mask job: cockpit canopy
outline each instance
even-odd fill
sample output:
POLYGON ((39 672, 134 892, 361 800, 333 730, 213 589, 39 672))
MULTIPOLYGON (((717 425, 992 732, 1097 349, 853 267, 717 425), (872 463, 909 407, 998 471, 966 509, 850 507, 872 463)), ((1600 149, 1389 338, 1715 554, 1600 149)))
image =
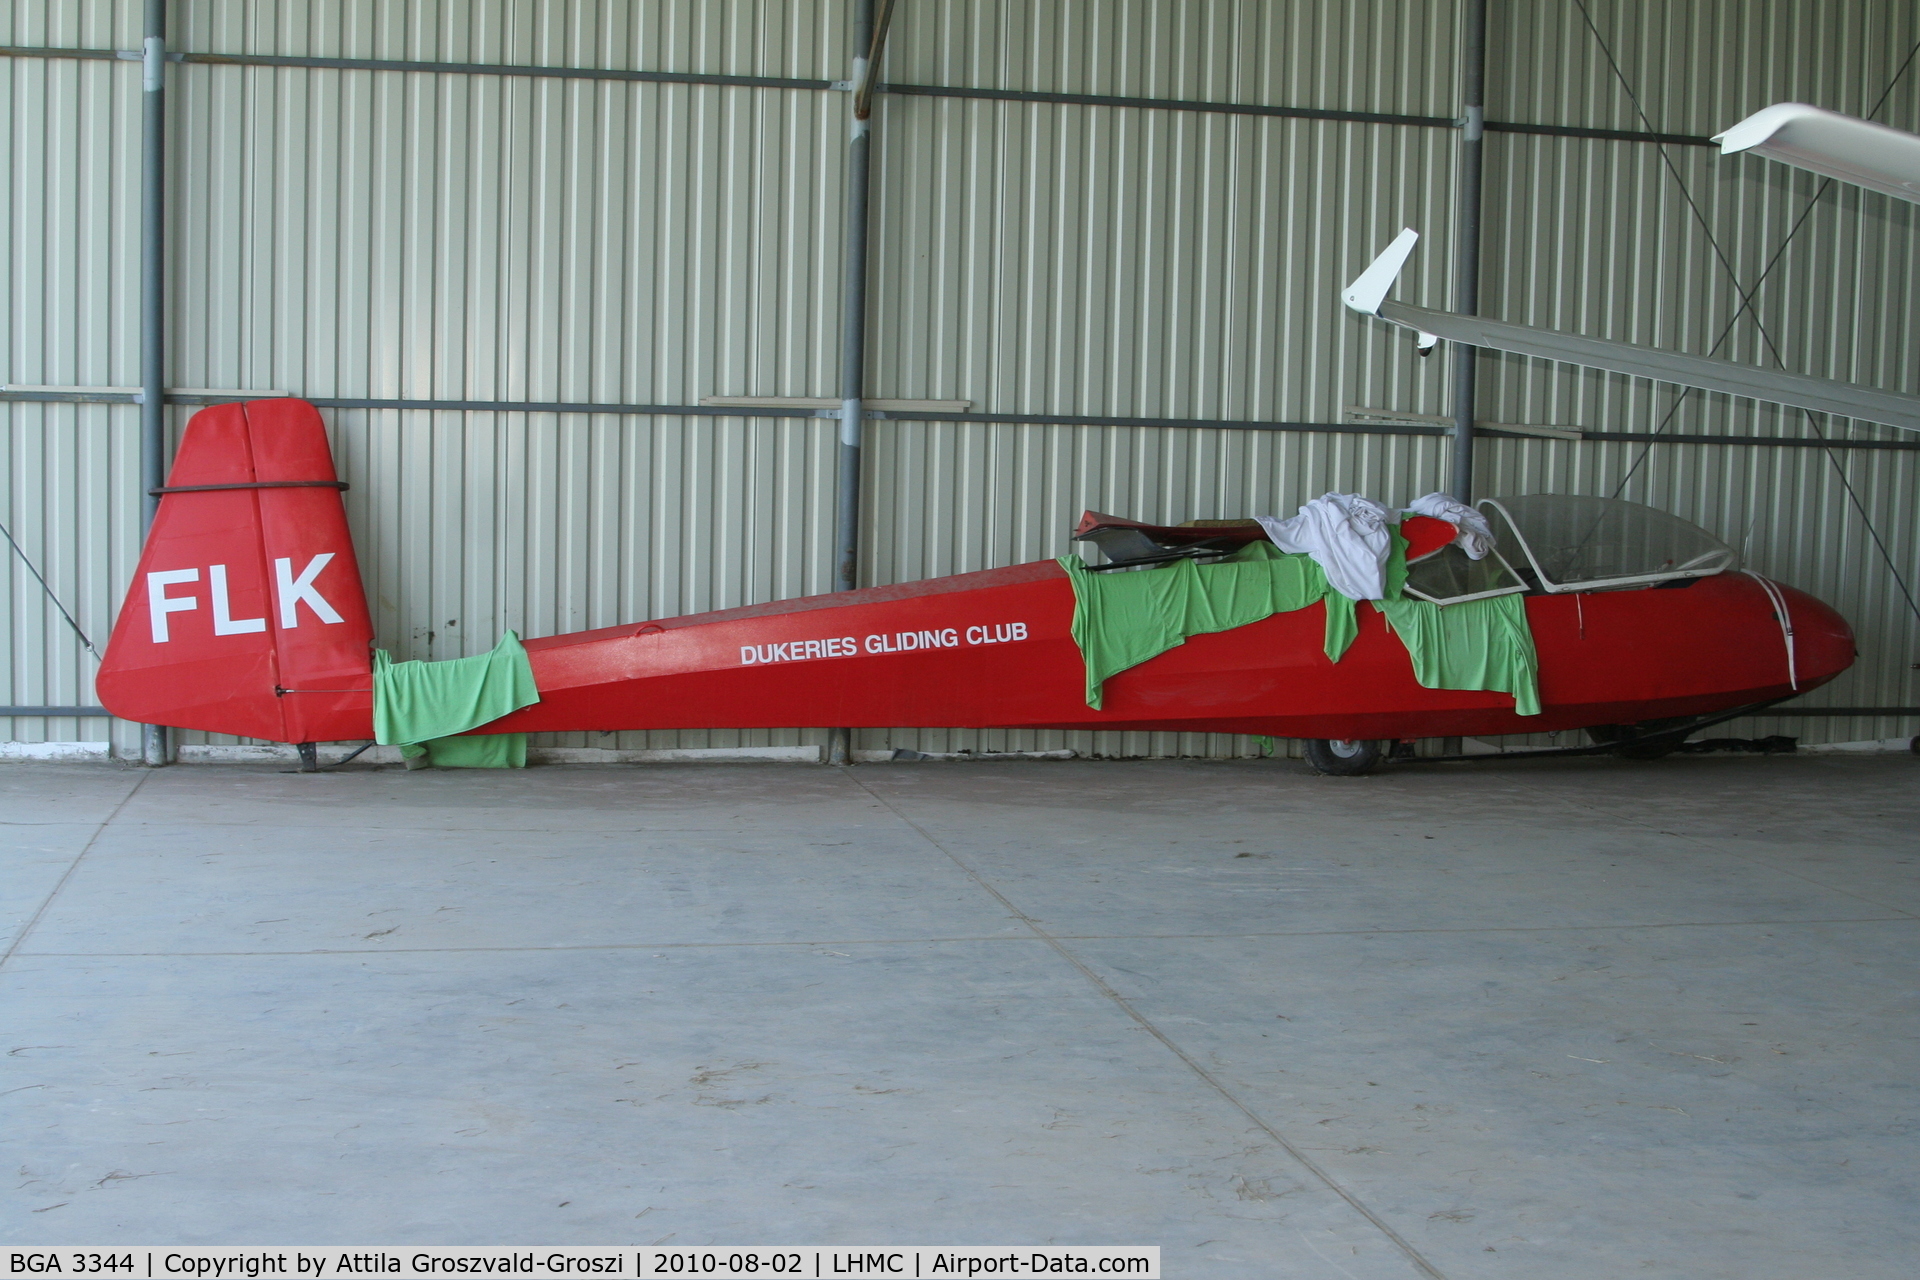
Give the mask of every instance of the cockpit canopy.
POLYGON ((1444 604, 1520 592, 1559 593, 1654 585, 1712 575, 1738 567, 1738 557, 1731 548, 1698 526, 1648 506, 1616 499, 1572 495, 1542 494, 1481 500, 1478 506, 1486 515, 1496 540, 1494 553, 1474 562, 1457 545, 1410 566, 1405 589, 1412 595, 1444 604))
MULTIPOLYGON (((1731 548, 1698 526, 1654 508, 1616 499, 1555 493, 1484 499, 1478 505, 1487 518, 1496 543, 1490 553, 1475 561, 1455 542, 1435 551, 1413 530, 1414 516, 1401 526, 1411 540, 1405 590, 1413 596, 1443 605, 1524 592, 1558 593, 1649 586, 1707 576, 1738 568, 1738 557, 1731 548)), ((1255 520, 1195 520, 1181 526, 1155 526, 1088 511, 1075 532, 1075 540, 1095 542, 1111 560, 1094 571, 1160 567, 1186 558, 1207 562, 1227 558, 1268 535, 1255 520)), ((1452 526, 1420 517, 1449 537, 1452 526)))
POLYGON ((1641 504, 1608 498, 1553 494, 1485 499, 1477 505, 1486 513, 1508 568, 1541 591, 1556 593, 1650 584, 1713 575, 1739 567, 1737 552, 1707 531, 1678 517, 1641 504))

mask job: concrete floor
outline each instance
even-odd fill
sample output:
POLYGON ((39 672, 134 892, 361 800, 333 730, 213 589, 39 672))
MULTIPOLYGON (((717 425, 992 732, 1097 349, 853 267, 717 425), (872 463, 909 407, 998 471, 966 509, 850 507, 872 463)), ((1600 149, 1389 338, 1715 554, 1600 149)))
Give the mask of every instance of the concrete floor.
POLYGON ((1886 756, 1554 761, 1418 768, 1357 780, 1312 778, 1295 762, 551 768, 516 774, 26 765, 1 770, 0 1160, 0 1237, 11 1243, 1159 1243, 1167 1277, 1910 1277, 1920 1266, 1920 1066, 1913 1021, 1920 935, 1920 759, 1886 756))

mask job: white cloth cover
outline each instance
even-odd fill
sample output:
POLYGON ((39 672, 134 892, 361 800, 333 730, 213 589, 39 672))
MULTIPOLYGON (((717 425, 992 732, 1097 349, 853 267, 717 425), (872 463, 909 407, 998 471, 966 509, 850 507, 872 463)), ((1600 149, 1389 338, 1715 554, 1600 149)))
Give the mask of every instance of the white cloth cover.
POLYGON ((1444 493, 1434 492, 1415 499, 1406 510, 1409 514, 1426 516, 1452 523, 1457 529, 1456 543, 1471 559, 1480 560, 1492 550, 1496 540, 1486 518, 1478 510, 1456 501, 1444 493))
POLYGON ((1385 565, 1391 550, 1388 510, 1380 504, 1357 494, 1328 493, 1301 506, 1297 515, 1285 520, 1272 516, 1255 517, 1271 539, 1283 552, 1307 554, 1322 567, 1332 588, 1355 600, 1378 600, 1384 596, 1385 565))

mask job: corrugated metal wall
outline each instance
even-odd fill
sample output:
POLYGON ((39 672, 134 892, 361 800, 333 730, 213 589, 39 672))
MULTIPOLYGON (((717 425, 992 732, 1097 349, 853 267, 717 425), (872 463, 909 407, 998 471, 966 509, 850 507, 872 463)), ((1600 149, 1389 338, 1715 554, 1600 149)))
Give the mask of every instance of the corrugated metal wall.
MULTIPOLYGON (((5 200, 0 201, 0 327, 0 382, 124 385, 138 380, 138 198, 141 109, 139 71, 130 65, 62 59, 0 58, 0 130, 4 137, 5 200)), ((120 406, 7 404, 0 490, 0 520, 95 643, 103 648, 114 610, 137 559, 140 522, 137 410, 120 406)), ((95 663, 13 548, 4 546, 6 704, 92 705, 95 663)), ((9 15, 6 44, 129 48, 137 44, 137 27, 109 6, 18 5, 9 15)), ((10 739, 68 741, 101 738, 109 729, 106 720, 21 718, 0 723, 0 733, 10 739)))
MULTIPOLYGON (((191 64, 171 68, 173 384, 344 396, 694 404, 702 395, 828 395, 835 389, 844 95, 824 91, 191 64)), ((877 106, 871 394, 971 400, 986 412, 1338 420, 1347 405, 1447 413, 1446 360, 1417 361, 1405 336, 1342 310, 1337 290, 1403 224, 1427 233, 1398 296, 1445 306, 1456 136, 1444 128, 888 95, 877 106)), ((828 590, 833 428, 824 421, 328 410, 382 642, 406 657, 476 652, 507 626, 537 635, 828 590)), ((1695 350, 1760 360, 1769 338, 1787 367, 1917 391, 1914 208, 1771 165, 1697 147, 1491 133, 1483 308, 1508 318, 1695 350), (1737 316, 1744 289, 1778 256, 1752 310, 1737 316)), ((1085 506, 1165 520, 1283 510, 1330 487, 1403 500, 1444 483, 1445 447, 1429 438, 890 422, 869 429, 867 581, 904 580, 1057 555, 1085 506)), ((895 82, 1241 102, 1447 117, 1457 114, 1454 11, 1404 0, 901 0, 885 75, 895 82)), ((1769 102, 1795 98, 1865 115, 1920 129, 1920 70, 1893 77, 1920 34, 1911 4, 1624 3, 1493 4, 1490 119, 1706 135, 1769 102)), ((1885 562, 1920 580, 1914 453, 1687 446, 1631 446, 1486 440, 1483 491, 1615 492, 1677 511, 1745 545, 1755 567, 1832 599, 1861 630, 1863 663, 1825 696, 1835 705, 1913 704, 1914 619, 1885 562)), ((134 383, 138 68, 128 63, 0 58, 9 167, 0 382, 93 385, 134 383)), ((827 78, 845 75, 845 6, 804 3, 187 3, 174 7, 172 46, 214 52, 539 64, 827 78)), ((7 524, 92 635, 104 636, 136 553, 135 409, 8 405, 4 487, 7 524)), ((1484 419, 1634 430, 1807 433, 1799 414, 1585 371, 1490 355, 1482 373, 1484 419)), ((10 703, 89 703, 91 661, 15 556, 7 566, 10 703)), ((0 39, 11 45, 133 48, 137 4, 17 4, 0 39)), ((1112 753, 1249 751, 1229 737, 870 733, 860 746, 1075 746, 1112 753)), ((569 745, 717 745, 820 740, 791 733, 563 736, 569 745)), ((107 722, 21 720, 15 739, 99 737, 107 722)), ((1897 721, 1786 725, 1809 738, 1893 735, 1897 721)))

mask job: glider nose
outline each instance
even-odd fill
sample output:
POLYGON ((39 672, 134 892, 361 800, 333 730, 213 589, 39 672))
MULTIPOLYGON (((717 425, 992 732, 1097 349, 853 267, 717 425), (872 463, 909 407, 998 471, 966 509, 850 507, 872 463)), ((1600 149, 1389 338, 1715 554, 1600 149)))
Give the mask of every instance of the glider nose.
POLYGON ((1847 620, 1833 608, 1817 598, 1791 587, 1777 585, 1786 603, 1793 628, 1797 676, 1803 687, 1825 683, 1847 670, 1857 657, 1854 634, 1847 620))

